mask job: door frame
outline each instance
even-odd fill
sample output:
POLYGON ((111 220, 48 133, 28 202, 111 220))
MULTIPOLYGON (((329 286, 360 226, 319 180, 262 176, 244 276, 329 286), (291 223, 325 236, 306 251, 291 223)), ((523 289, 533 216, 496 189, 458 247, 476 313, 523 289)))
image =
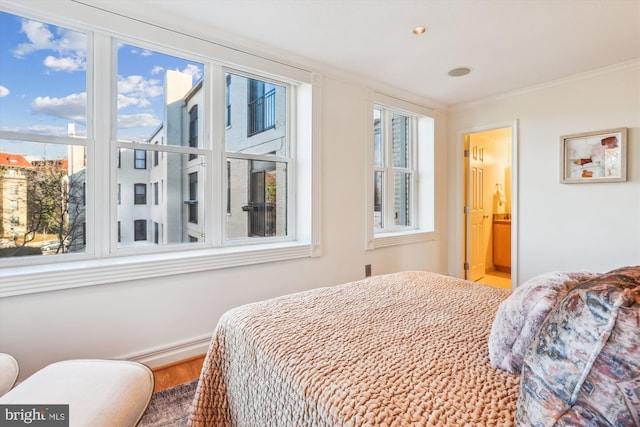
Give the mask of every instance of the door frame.
POLYGON ((518 154, 519 148, 518 133, 518 120, 497 123, 458 130, 455 147, 455 163, 457 190, 454 194, 458 195, 454 204, 455 208, 453 217, 455 222, 453 228, 455 241, 454 246, 456 265, 453 270, 460 279, 465 277, 464 265, 466 258, 466 219, 464 211, 465 203, 465 168, 466 160, 464 156, 465 139, 466 135, 503 128, 510 128, 512 144, 511 173, 511 186, 512 196, 511 207, 511 274, 512 288, 516 288, 519 284, 518 236, 519 224, 519 213, 518 154))

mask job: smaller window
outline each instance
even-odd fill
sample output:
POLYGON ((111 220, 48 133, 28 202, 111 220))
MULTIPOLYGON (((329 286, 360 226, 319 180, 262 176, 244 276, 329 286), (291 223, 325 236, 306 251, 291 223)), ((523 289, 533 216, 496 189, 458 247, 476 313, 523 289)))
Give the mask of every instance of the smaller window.
POLYGON ((434 120, 430 109, 379 94, 374 94, 375 102, 371 104, 373 111, 370 131, 371 141, 368 150, 371 162, 367 168, 370 182, 367 197, 368 214, 367 219, 367 249, 434 239, 434 136, 434 120))
POLYGON ((118 184, 117 195, 117 202, 119 206, 121 203, 121 184, 118 184))
POLYGON ((231 75, 227 74, 226 77, 226 125, 227 127, 231 126, 231 75))
POLYGON ((135 150, 135 166, 134 164, 135 169, 146 169, 146 151, 144 150, 135 150))
POLYGON ((10 188, 10 195, 18 195, 18 186, 14 185, 13 184, 10 188))
POLYGON ((17 211, 19 208, 19 202, 15 200, 11 200, 10 203, 10 209, 13 211, 17 211))
POLYGON ((154 184, 153 182, 154 200, 154 205, 159 205, 159 186, 158 182, 155 182, 154 184))
MULTIPOLYGON (((189 111, 189 147, 194 148, 198 148, 198 106, 194 105, 189 111)), ((189 160, 192 160, 198 157, 197 154, 189 154, 189 160)))
POLYGON ((135 241, 146 241, 147 239, 147 221, 145 220, 135 220, 134 223, 134 233, 135 233, 134 237, 135 241))
POLYGON ((119 220, 117 223, 117 241, 120 242, 121 242, 121 223, 119 220))
POLYGON ((189 200, 188 202, 189 220, 190 223, 198 223, 198 204, 197 200, 198 186, 198 173, 189 173, 189 200))
POLYGON ((146 184, 142 183, 136 183, 138 184, 134 184, 134 203, 137 205, 143 205, 147 203, 147 198, 146 194, 147 188, 146 184))

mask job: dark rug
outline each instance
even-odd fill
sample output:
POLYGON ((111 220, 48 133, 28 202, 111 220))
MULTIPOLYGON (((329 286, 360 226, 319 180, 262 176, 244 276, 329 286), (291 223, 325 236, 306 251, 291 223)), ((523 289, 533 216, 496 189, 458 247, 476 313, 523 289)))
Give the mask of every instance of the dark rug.
POLYGON ((137 427, 182 427, 186 426, 191 412, 191 407, 198 380, 193 381, 154 393, 147 409, 143 417, 137 427))

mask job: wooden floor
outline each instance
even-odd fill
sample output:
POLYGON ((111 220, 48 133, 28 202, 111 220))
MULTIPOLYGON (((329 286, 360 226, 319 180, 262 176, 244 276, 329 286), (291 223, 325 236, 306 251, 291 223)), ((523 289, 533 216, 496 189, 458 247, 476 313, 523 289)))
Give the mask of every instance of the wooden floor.
POLYGON ((198 356, 155 368, 152 369, 155 379, 155 385, 154 392, 162 390, 197 379, 199 378, 205 355, 204 354, 198 356))
POLYGON ((484 277, 478 280, 477 282, 497 287, 508 289, 512 289, 511 277, 509 273, 507 273, 496 271, 491 271, 486 273, 484 277))

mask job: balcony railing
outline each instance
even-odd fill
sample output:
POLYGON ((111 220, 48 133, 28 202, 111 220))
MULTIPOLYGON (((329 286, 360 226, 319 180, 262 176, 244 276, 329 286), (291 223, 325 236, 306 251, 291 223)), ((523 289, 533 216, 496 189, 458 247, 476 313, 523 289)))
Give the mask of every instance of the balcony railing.
POLYGON ((275 88, 262 96, 255 99, 248 104, 248 137, 264 131, 275 127, 276 119, 275 92, 275 88))

